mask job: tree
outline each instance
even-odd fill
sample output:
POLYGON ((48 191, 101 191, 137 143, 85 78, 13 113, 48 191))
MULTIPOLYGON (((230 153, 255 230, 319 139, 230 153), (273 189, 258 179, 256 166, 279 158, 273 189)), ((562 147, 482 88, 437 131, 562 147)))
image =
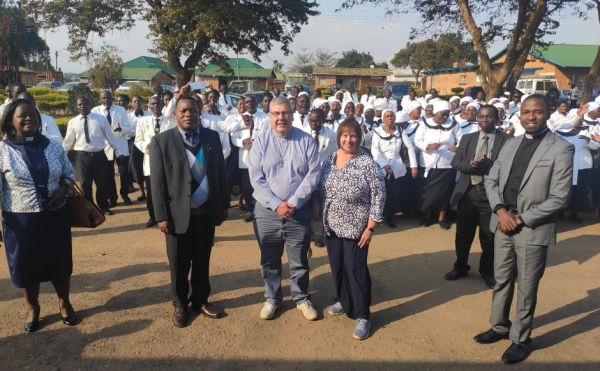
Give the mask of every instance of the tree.
POLYGON ((3 6, 0 0, 0 64, 6 65, 6 73, 1 73, 4 84, 17 81, 18 68, 22 66, 34 69, 42 67, 51 69, 48 52, 48 47, 43 39, 39 37, 37 26, 33 20, 27 17, 21 12, 17 6, 12 6, 10 3, 3 6))
POLYGON ((83 1, 61 0, 48 1, 42 0, 20 0, 24 10, 36 18, 45 28, 53 28, 63 25, 67 27, 70 39, 69 50, 75 59, 90 55, 91 49, 89 39, 92 34, 101 37, 114 30, 129 30, 140 17, 149 23, 149 36, 153 41, 153 51, 163 57, 176 72, 177 83, 181 85, 190 80, 195 68, 210 62, 225 65, 227 50, 237 53, 249 53, 260 62, 260 56, 270 50, 275 42, 279 42, 284 53, 289 54, 289 46, 294 37, 308 21, 309 16, 318 15, 313 9, 318 5, 314 0, 256 0, 252 1, 176 0, 89 0, 83 1))
POLYGON ((320 67, 334 67, 337 61, 336 56, 336 52, 331 51, 324 49, 318 48, 314 53, 314 62, 315 66, 320 67))
POLYGON ((303 48, 299 52, 295 53, 295 57, 290 67, 290 71, 294 72, 305 73, 311 73, 314 66, 314 56, 312 52, 308 52, 307 50, 303 48))
POLYGON ((342 57, 336 62, 336 67, 357 68, 368 68, 372 65, 377 68, 388 68, 387 62, 377 63, 375 62, 373 57, 370 53, 366 52, 360 52, 354 49, 351 50, 342 52, 342 57))
POLYGON ((119 84, 119 82, 122 78, 122 66, 123 62, 119 54, 120 51, 114 46, 108 45, 103 45, 99 51, 95 53, 93 60, 93 66, 89 71, 89 75, 93 85, 99 88, 104 88, 114 90, 119 84))
POLYGON ((453 33, 441 35, 437 40, 430 39, 418 42, 408 42, 405 47, 396 53, 390 62, 393 65, 397 67, 410 67, 415 78, 415 84, 419 85, 419 76, 422 71, 435 69, 452 67, 454 63, 458 61, 469 62, 477 62, 477 57, 471 44, 462 40, 462 35, 453 33))
POLYGON ((468 33, 479 60, 479 69, 482 86, 487 96, 497 96, 506 82, 510 88, 518 79, 534 42, 543 43, 544 36, 554 33, 559 24, 560 11, 564 10, 575 13, 581 17, 585 16, 580 0, 450 0, 437 1, 425 0, 345 0, 341 7, 347 9, 359 4, 388 4, 387 13, 410 13, 419 12, 422 20, 420 28, 411 30, 411 37, 428 34, 439 37, 449 27, 461 24, 468 33), (496 66, 488 53, 488 46, 497 41, 508 41, 504 61, 496 66))
MULTIPOLYGON (((582 99, 582 103, 586 103, 590 101, 595 80, 600 76, 600 46, 598 48, 595 59, 584 81, 584 86, 582 99)), ((588 4, 588 9, 596 8, 599 21, 600 23, 600 0, 593 0, 588 4)))

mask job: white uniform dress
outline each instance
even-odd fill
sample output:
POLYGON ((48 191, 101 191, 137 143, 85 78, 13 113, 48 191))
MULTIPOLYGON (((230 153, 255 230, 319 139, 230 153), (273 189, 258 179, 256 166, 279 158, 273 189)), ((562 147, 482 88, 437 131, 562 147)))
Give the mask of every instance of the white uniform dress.
POLYGON ((40 114, 42 123, 42 134, 48 138, 55 141, 60 144, 62 144, 63 140, 62 134, 61 134, 59 129, 55 121, 50 115, 40 114))
POLYGON ((577 109, 572 109, 564 115, 557 111, 552 114, 547 121, 547 125, 549 129, 553 132, 562 131, 570 131, 573 127, 582 117, 577 115, 577 109))

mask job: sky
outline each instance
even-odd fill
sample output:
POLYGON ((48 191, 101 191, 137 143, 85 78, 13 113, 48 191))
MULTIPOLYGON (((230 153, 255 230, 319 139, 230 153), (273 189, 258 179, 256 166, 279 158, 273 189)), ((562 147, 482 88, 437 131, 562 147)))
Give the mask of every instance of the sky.
MULTIPOLYGON (((309 24, 304 26, 289 48, 293 52, 312 51, 321 48, 337 52, 337 56, 341 56, 342 51, 354 49, 372 54, 376 62, 389 62, 393 55, 407 43, 410 29, 420 24, 419 17, 415 15, 385 15, 385 6, 360 6, 349 10, 335 11, 342 1, 322 0, 318 10, 322 14, 309 18, 309 24)), ((116 46, 121 52, 121 57, 125 61, 144 55, 154 55, 147 50, 153 45, 146 36, 148 32, 147 23, 140 21, 129 31, 115 31, 103 38, 94 37, 92 40, 94 48, 98 48, 104 43, 116 46)), ((561 19, 561 24, 555 35, 549 36, 547 40, 557 43, 590 44, 600 44, 600 26, 593 11, 589 20, 582 20, 567 13, 561 19)), ((50 48, 53 64, 55 60, 55 51, 58 51, 58 66, 62 71, 79 73, 90 68, 86 60, 71 61, 68 53, 65 49, 68 42, 68 34, 65 27, 40 33, 50 48)), ((259 63, 264 67, 271 67, 274 59, 284 63, 284 70, 293 63, 294 55, 284 56, 279 45, 275 44, 270 52, 263 55, 259 63)), ((503 48, 505 44, 495 44, 490 47, 491 55, 503 48)))

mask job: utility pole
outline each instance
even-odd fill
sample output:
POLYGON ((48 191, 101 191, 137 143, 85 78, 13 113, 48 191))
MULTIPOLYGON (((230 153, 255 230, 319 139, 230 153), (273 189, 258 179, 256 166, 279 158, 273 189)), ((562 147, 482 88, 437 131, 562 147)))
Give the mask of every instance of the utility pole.
POLYGON ((58 67, 58 51, 55 51, 55 69, 57 72, 59 68, 58 67))

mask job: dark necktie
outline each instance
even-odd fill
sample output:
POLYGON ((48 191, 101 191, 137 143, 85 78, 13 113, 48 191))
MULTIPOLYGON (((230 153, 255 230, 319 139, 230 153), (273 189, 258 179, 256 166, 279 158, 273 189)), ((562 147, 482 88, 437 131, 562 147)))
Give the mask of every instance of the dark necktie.
MULTIPOLYGON (((488 147, 488 142, 489 138, 486 134, 482 138, 482 143, 475 156, 475 160, 480 160, 485 154, 487 157, 488 147)), ((471 184, 476 185, 480 185, 483 181, 483 176, 477 175, 471 175, 471 184)))
POLYGON ((112 118, 110 112, 110 108, 106 108, 106 117, 110 125, 112 126, 112 118))
POLYGON ((90 144, 90 138, 89 131, 88 120, 87 116, 84 116, 84 129, 85 139, 86 143, 90 144))
POLYGON ((135 111, 135 116, 138 117, 142 116, 144 115, 144 111, 140 109, 135 111))
POLYGON ((318 150, 319 146, 319 136, 318 131, 314 130, 316 131, 313 131, 313 137, 315 141, 317 148, 318 150))
POLYGON ((157 118, 155 120, 155 125, 154 130, 155 134, 159 134, 160 132, 160 120, 161 119, 157 118))
POLYGON ((301 114, 301 126, 304 126, 304 121, 305 115, 303 114, 301 114))
POLYGON ((252 138, 252 134, 254 129, 254 116, 251 116, 251 121, 252 119, 250 126, 249 131, 250 129, 250 138, 252 138))

